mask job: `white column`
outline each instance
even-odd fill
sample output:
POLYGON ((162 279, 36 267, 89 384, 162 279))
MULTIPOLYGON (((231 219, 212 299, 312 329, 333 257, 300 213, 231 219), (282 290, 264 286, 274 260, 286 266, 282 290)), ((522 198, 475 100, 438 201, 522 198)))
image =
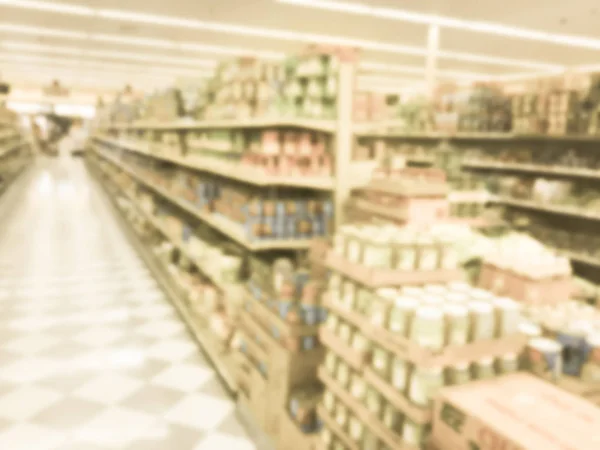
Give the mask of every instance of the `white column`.
POLYGON ((351 175, 351 162, 353 139, 353 102, 354 90, 355 62, 344 61, 340 63, 339 74, 336 133, 335 138, 335 166, 334 219, 335 229, 337 230, 344 221, 343 215, 345 202, 346 202, 352 185, 351 175))
POLYGON ((427 39, 427 49, 425 78, 428 96, 433 94, 435 88, 437 75, 437 59, 439 47, 440 33, 440 29, 438 25, 429 25, 427 39))

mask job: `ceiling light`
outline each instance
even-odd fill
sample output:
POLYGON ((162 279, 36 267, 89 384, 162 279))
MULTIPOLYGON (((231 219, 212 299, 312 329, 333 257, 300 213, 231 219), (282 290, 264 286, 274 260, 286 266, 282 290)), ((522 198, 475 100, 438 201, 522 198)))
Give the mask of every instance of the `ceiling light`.
MULTIPOLYGON (((396 54, 424 56, 428 53, 426 48, 335 36, 311 33, 303 33, 279 29, 260 28, 216 22, 208 22, 199 20, 140 13, 128 11, 108 9, 94 9, 83 6, 62 3, 58 5, 48 2, 24 0, 0 0, 0 5, 20 8, 35 9, 60 13, 83 15, 133 23, 142 23, 161 26, 201 30, 213 32, 273 39, 310 44, 316 43, 358 48, 368 50, 396 54)), ((493 65, 510 66, 537 69, 556 69, 562 66, 549 63, 518 59, 500 58, 457 52, 440 52, 439 58, 463 61, 475 61, 493 65)))
POLYGON ((194 42, 184 42, 172 40, 149 38, 139 38, 120 35, 101 34, 87 33, 79 31, 71 31, 67 30, 28 26, 8 23, 0 23, 0 32, 15 33, 37 36, 67 38, 71 39, 88 40, 99 42, 108 42, 117 44, 134 45, 158 48, 181 50, 185 50, 197 52, 236 56, 255 56, 264 59, 272 59, 279 60, 285 58, 285 54, 281 52, 258 50, 249 48, 231 47, 201 44, 194 42))
POLYGON ((589 38, 589 37, 550 33, 542 31, 487 22, 463 20, 449 17, 413 12, 405 10, 374 6, 358 3, 352 3, 324 0, 276 0, 282 3, 348 13, 358 15, 368 16, 391 20, 395 20, 426 25, 437 25, 442 27, 512 38, 543 42, 560 45, 593 49, 600 49, 600 39, 589 38))
MULTIPOLYGON (((101 69, 126 71, 138 73, 146 69, 143 65, 129 64, 121 64, 107 63, 95 60, 91 60, 78 58, 74 59, 66 58, 59 58, 47 56, 41 56, 22 54, 0 53, 0 69, 6 64, 12 62, 33 63, 44 63, 60 67, 85 68, 96 68, 101 69)), ((176 76, 188 76, 196 78, 208 77, 213 74, 209 71, 205 72, 199 72, 198 70, 187 68, 183 69, 177 68, 164 68, 160 67, 152 70, 153 73, 176 76)))
POLYGON ((87 38, 87 33, 74 31, 70 31, 59 29, 54 29, 42 27, 34 27, 14 24, 0 23, 0 32, 7 32, 24 34, 36 36, 54 37, 58 37, 74 39, 83 39, 87 38))
POLYGON ((39 44, 24 42, 4 41, 0 41, 0 48, 12 50, 21 50, 38 51, 57 54, 62 54, 86 56, 93 56, 118 59, 149 62, 157 64, 170 63, 195 66, 200 67, 214 67, 217 63, 213 60, 202 60, 194 58, 180 58, 164 55, 144 54, 115 51, 89 50, 82 48, 39 44))
POLYGON ((0 0, 0 5, 16 7, 24 9, 45 11, 70 15, 90 16, 94 16, 94 9, 86 6, 70 4, 59 2, 51 2, 32 0, 0 0))

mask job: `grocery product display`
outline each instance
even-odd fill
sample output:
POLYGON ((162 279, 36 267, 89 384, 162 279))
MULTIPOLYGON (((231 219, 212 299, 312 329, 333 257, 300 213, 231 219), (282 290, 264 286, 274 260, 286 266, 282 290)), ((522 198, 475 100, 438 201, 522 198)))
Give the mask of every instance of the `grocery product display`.
MULTIPOLYGON (((181 7, 176 1, 158 15, 76 5, 48 6, 44 1, 27 3, 35 11, 79 17, 88 31, 0 26, 0 32, 39 36, 40 44, 3 43, 10 50, 42 47, 44 38, 85 40, 90 49, 62 48, 56 54, 131 60, 120 69, 140 74, 140 81, 98 99, 82 165, 102 189, 129 240, 182 327, 163 324, 158 311, 142 312, 157 322, 147 334, 165 344, 156 353, 139 356, 134 338, 110 335, 109 326, 91 331, 101 350, 91 356, 115 372, 135 359, 169 359, 169 373, 151 374, 152 399, 136 398, 148 408, 166 410, 164 424, 119 412, 118 420, 99 420, 89 435, 115 428, 139 428, 158 435, 185 434, 185 427, 210 433, 204 446, 169 441, 169 449, 189 450, 597 450, 600 415, 600 161, 600 77, 595 66, 570 64, 591 56, 599 41, 571 35, 575 26, 563 18, 564 35, 447 17, 399 10, 392 6, 285 0, 239 4, 225 0, 200 19, 199 8, 188 1, 188 17, 166 14, 181 7), (496 58, 459 50, 459 35, 472 33, 527 42, 532 50, 525 60, 517 49, 482 40, 468 45, 499 50, 496 58), (382 40, 424 25, 428 26, 424 46, 382 40), (91 50, 98 44, 162 49, 163 55, 91 50), (128 344, 124 355, 104 357, 105 341, 128 344), (304 29, 290 27, 278 13, 298 6, 296 20, 304 29), (338 35, 343 26, 330 18, 347 16, 354 34, 338 35), (168 405, 172 392, 186 391, 185 405, 168 405), (123 40, 103 27, 104 21, 116 21, 123 40), (143 62, 148 75, 170 81, 141 83, 143 62), (378 78, 382 73, 414 76, 412 81, 378 78), (406 65, 401 56, 423 58, 423 67, 406 65), (173 343, 179 331, 188 333, 190 341, 173 343), (555 53, 538 50, 538 44, 561 47, 555 53), (271 3, 271 13, 261 14, 262 3, 271 3), (207 395, 209 389, 219 392, 219 401, 207 395), (321 21, 309 11, 322 11, 321 21), (208 366, 199 370, 199 356, 208 366)), ((31 162, 24 116, 5 115, 0 108, 0 190, 31 162)), ((37 194, 56 199, 56 211, 68 215, 67 203, 95 204, 91 193, 54 169, 71 164, 69 152, 60 150, 57 165, 45 158, 37 194)), ((34 355, 3 378, 35 372, 38 355, 57 350, 42 337, 12 344, 34 355)), ((41 332, 63 320, 36 316, 10 325, 41 332)), ((43 94, 53 106, 39 116, 60 116, 76 98, 43 94)), ((128 323, 138 321, 138 305, 114 313, 128 323)), ((106 377, 102 384, 126 385, 129 380, 106 377)), ((23 396, 37 399, 45 393, 26 391, 23 396)), ((26 102, 10 102, 27 112, 26 102)), ((22 434, 43 435, 23 427, 22 434)), ((4 403, 20 406, 20 397, 4 403)), ((68 233, 84 233, 74 226, 68 233)))
POLYGON ((0 190, 4 191, 9 186, 13 180, 21 174, 31 161, 31 150, 29 142, 26 141, 26 136, 21 130, 18 123, 18 117, 16 117, 7 110, 3 110, 0 106, 0 190))

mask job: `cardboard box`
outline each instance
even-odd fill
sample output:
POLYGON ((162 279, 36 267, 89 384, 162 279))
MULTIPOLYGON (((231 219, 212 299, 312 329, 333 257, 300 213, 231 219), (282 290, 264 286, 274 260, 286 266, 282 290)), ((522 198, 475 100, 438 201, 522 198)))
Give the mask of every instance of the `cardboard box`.
POLYGON ((541 279, 533 279, 523 274, 519 274, 507 269, 500 268, 488 262, 483 262, 479 279, 479 286, 500 295, 506 296, 528 304, 556 304, 562 302, 568 301, 571 297, 574 287, 571 276, 561 276, 549 277, 541 279))
POLYGON ((471 450, 475 448, 482 450, 596 450, 600 448, 600 409, 594 405, 536 377, 523 373, 516 373, 492 380, 480 381, 456 387, 443 389, 435 401, 433 439, 443 450, 471 450))

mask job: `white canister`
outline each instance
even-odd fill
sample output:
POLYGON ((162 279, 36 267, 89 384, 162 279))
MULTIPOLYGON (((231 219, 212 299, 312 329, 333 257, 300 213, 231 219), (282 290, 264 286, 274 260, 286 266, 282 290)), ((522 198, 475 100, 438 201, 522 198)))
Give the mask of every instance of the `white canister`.
POLYGON ((336 402, 336 398, 335 397, 330 391, 326 390, 323 395, 323 404, 326 410, 331 413, 334 410, 336 402))
POLYGON ((411 324, 416 310, 419 305, 419 301, 413 298, 404 296, 400 296, 395 299, 394 304, 390 312, 389 323, 389 330, 396 334, 404 337, 408 337, 411 324))
POLYGON ((499 337, 510 336, 518 333, 519 325, 521 322, 521 305, 510 298, 502 297, 500 298, 494 298, 492 302, 496 309, 497 323, 497 336, 499 337))
POLYGON ((367 386, 366 382, 362 376, 358 374, 353 374, 351 378, 350 391, 352 396, 361 401, 365 398, 367 386))
POLYGON ((349 421, 349 434, 351 439, 356 442, 360 442, 362 440, 364 432, 364 425, 362 421, 353 416, 349 421))
POLYGON ((444 372, 442 367, 415 367, 413 371, 409 384, 409 398, 416 405, 424 407, 430 406, 433 399, 437 393, 444 385, 444 372))
POLYGON ((338 335, 341 340, 349 345, 351 344, 352 333, 352 329, 350 325, 346 323, 341 322, 339 326, 338 327, 338 335))
POLYGON ((440 267, 443 269, 457 269, 459 262, 458 253, 452 241, 445 239, 440 241, 441 252, 440 257, 440 267))
POLYGON ((444 286, 443 285, 433 284, 434 285, 429 285, 425 286, 423 290, 427 294, 429 294, 437 296, 444 296, 448 293, 448 289, 444 286))
POLYGON ((416 447, 420 447, 424 440, 425 436, 425 426, 417 423, 405 417, 403 425, 402 434, 402 440, 408 445, 416 447))
POLYGON ((471 373, 471 368, 469 363, 463 362, 452 365, 448 369, 448 383, 451 385, 459 385, 464 384, 472 380, 471 373))
POLYGON ((353 282, 345 281, 342 285, 342 293, 341 302, 344 307, 348 309, 353 309, 355 305, 356 291, 356 286, 353 282))
POLYGON ((483 380, 492 378, 495 376, 494 359, 488 357, 475 362, 473 365, 473 370, 474 378, 478 380, 483 380))
POLYGON ((340 324, 339 318, 335 315, 330 313, 327 317, 325 324, 325 327, 329 330, 334 333, 337 333, 339 324, 340 324))
POLYGON ((518 332, 521 334, 530 338, 538 338, 542 336, 543 332, 540 326, 531 322, 521 322, 518 327, 518 332))
POLYGON ((392 252, 392 247, 390 239, 384 235, 375 235, 365 239, 363 244, 362 265, 372 268, 391 268, 392 252))
POLYGON ((390 356, 389 352, 381 347, 375 347, 372 354, 372 366, 375 371, 384 379, 388 379, 390 370, 390 356))
POLYGON ((452 303, 463 304, 468 302, 469 298, 468 294, 457 292, 452 291, 448 293, 445 296, 447 302, 452 303))
POLYGON ((330 294, 333 301, 338 301, 341 299, 342 285, 342 277, 337 274, 331 274, 328 281, 328 290, 330 294))
POLYGON ((339 385, 346 389, 349 385, 350 379, 350 369, 348 365, 341 361, 338 365, 336 373, 336 379, 339 385))
POLYGON ((362 231, 358 228, 354 227, 347 230, 346 234, 346 247, 345 256, 348 261, 355 263, 359 263, 362 253, 363 240, 362 231))
POLYGON ((481 301, 491 301, 494 297, 494 295, 490 292, 482 289, 476 288, 472 288, 469 292, 469 296, 470 296, 472 300, 481 301))
POLYGON ((446 345, 463 345, 468 343, 470 326, 469 311, 466 305, 462 304, 446 304, 443 309, 446 319, 446 345))
POLYGON ((392 363, 391 383, 394 388, 395 389, 400 392, 406 392, 409 370, 409 365, 407 361, 394 357, 392 363))
POLYGON ((401 271, 414 271, 417 267, 417 259, 418 257, 417 248, 414 235, 406 230, 403 230, 393 237, 392 245, 394 250, 394 268, 401 271))
POLYGON ((443 296, 430 294, 425 294, 422 298, 422 303, 426 305, 432 305, 430 306, 440 307, 445 303, 445 299, 443 296))
POLYGON ((320 437, 321 441, 323 444, 324 448, 328 449, 333 443, 334 437, 331 431, 325 427, 323 427, 320 433, 320 437))
POLYGON ((440 253, 439 248, 434 242, 432 238, 428 236, 421 236, 418 240, 418 266, 419 270, 428 271, 438 269, 440 260, 440 253))
POLYGON ((470 313, 471 321, 471 340, 475 341, 482 340, 489 340, 493 338, 495 333, 495 318, 496 320, 493 304, 481 301, 472 301, 467 304, 470 313))
POLYGON ((335 372, 337 367, 338 359, 336 355, 333 352, 329 351, 328 352, 325 359, 325 367, 328 372, 333 375, 335 372))
POLYGON ((463 282, 451 282, 447 285, 449 290, 451 290, 458 293, 467 293, 471 291, 472 289, 471 285, 467 283, 463 282))
POLYGON ((518 371, 519 367, 519 356, 515 353, 507 353, 498 359, 498 371, 503 374, 512 373, 518 371))
POLYGON ((443 348, 445 338, 444 327, 445 317, 442 309, 429 306, 420 306, 416 311, 410 331, 410 339, 421 347, 437 350, 443 348))
POLYGON ((336 405, 335 418, 335 419, 338 425, 343 429, 345 429, 348 422, 348 416, 349 418, 348 410, 343 404, 339 403, 336 405))
POLYGON ((404 295, 418 299, 422 297, 425 294, 425 290, 422 288, 414 286, 405 286, 407 287, 402 287, 401 291, 402 295, 404 295))

